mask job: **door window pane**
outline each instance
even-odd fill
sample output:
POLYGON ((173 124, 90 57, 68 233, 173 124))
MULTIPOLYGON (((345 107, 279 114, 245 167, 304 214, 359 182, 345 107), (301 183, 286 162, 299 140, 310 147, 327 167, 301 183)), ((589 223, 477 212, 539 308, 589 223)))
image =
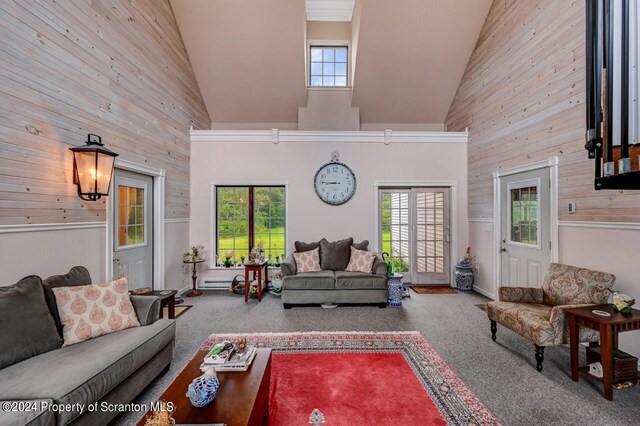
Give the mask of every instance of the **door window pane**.
POLYGON ((510 232, 511 242, 514 242, 533 245, 538 245, 538 189, 535 185, 531 187, 510 189, 510 219, 511 227, 510 232))
POLYGON ((410 260, 409 243, 409 193, 405 192, 384 192, 380 195, 382 199, 381 210, 382 234, 381 240, 383 252, 389 253, 395 272, 405 272, 409 271, 410 260))
POLYGON ((118 195, 117 230, 117 244, 118 248, 145 243, 145 229, 144 218, 145 214, 144 197, 144 189, 140 188, 123 185, 118 185, 117 197, 118 195))
POLYGON ((417 267, 417 273, 444 273, 444 257, 445 255, 444 244, 445 227, 444 222, 444 193, 440 192, 418 192, 416 202, 417 227, 416 238, 417 251, 416 255, 418 260, 417 267))

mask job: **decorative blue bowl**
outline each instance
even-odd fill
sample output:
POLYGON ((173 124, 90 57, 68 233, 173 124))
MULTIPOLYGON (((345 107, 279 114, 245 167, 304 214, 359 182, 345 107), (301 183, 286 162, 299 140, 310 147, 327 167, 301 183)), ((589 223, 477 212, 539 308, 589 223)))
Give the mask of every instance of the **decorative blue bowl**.
POLYGON ((194 406, 200 408, 210 404, 214 399, 219 388, 219 381, 215 375, 215 373, 206 373, 193 380, 193 381, 188 387, 186 395, 194 406))

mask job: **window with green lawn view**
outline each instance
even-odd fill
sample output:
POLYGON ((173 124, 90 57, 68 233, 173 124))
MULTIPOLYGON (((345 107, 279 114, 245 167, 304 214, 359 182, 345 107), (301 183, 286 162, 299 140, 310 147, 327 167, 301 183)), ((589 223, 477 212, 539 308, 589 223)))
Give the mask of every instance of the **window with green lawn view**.
POLYGON ((240 263, 243 256, 247 262, 251 249, 261 243, 264 248, 266 257, 273 263, 278 255, 281 259, 285 253, 286 218, 285 213, 285 186, 216 186, 216 231, 217 263, 221 265, 227 256, 231 257, 235 265, 240 263))

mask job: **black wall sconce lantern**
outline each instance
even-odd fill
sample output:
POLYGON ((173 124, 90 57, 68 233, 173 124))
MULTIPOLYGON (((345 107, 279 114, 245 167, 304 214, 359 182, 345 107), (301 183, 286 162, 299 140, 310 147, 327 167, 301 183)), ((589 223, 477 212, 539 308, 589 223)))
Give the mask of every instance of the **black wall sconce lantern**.
POLYGON ((88 201, 95 201, 108 194, 114 167, 115 158, 119 155, 104 147, 101 141, 101 137, 93 134, 88 134, 86 145, 70 148, 74 156, 74 182, 77 186, 79 198, 88 201))

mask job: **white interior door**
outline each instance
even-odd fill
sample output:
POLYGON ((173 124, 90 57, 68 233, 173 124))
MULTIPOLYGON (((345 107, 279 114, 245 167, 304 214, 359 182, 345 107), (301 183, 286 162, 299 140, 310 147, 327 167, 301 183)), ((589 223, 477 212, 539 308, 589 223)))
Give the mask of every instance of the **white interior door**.
POLYGON ((536 170, 500 177, 501 241, 500 253, 501 259, 501 286, 513 286, 540 287, 551 260, 550 203, 550 180, 548 167, 536 170))
POLYGON ((153 177, 128 171, 116 169, 114 173, 113 219, 113 277, 127 276, 129 280, 129 289, 153 287, 153 177))

